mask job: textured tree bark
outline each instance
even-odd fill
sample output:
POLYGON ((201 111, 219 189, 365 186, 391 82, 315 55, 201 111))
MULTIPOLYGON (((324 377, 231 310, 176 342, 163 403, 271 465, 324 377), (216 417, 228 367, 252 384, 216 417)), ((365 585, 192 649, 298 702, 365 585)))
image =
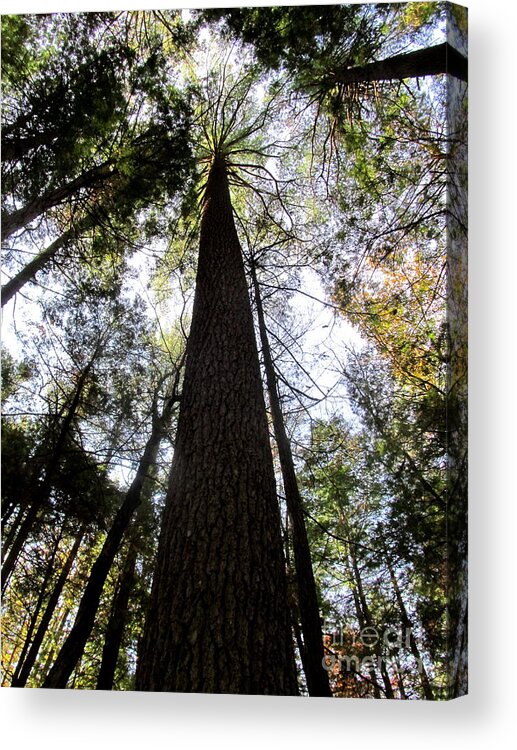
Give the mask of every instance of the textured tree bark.
POLYGON ((137 690, 191 692, 296 695, 297 690, 293 643, 287 600, 286 572, 280 530, 281 526, 254 327, 241 250, 235 228, 224 158, 215 158, 207 182, 202 219, 196 290, 173 463, 162 525, 148 619, 137 668, 136 683, 137 690))
POLYGON ((4 241, 15 232, 26 226, 33 220, 50 209, 73 197, 81 189, 94 187, 111 177, 115 173, 115 169, 110 162, 106 162, 84 172, 74 179, 42 196, 36 198, 21 208, 16 210, 11 213, 2 215, 2 224, 1 236, 4 241))
POLYGON ((1 305, 3 306, 28 282, 33 280, 37 273, 47 267, 54 259, 59 251, 66 246, 69 241, 77 237, 86 230, 94 223, 91 217, 87 216, 72 227, 66 231, 22 268, 14 277, 3 285, 1 291, 1 305))
POLYGON ((270 350, 261 297, 255 268, 252 262, 251 269, 263 359, 274 431, 280 462, 287 507, 292 526, 293 547, 298 593, 298 601, 303 639, 302 661, 310 696, 331 697, 331 693, 327 673, 323 667, 324 652, 319 607, 305 522, 302 498, 299 491, 290 443, 286 431, 277 388, 277 381, 273 361, 270 350))
POLYGON ((128 603, 135 579, 135 570, 137 558, 137 546, 134 539, 132 539, 126 557, 124 565, 118 580, 111 613, 106 631, 101 663, 96 686, 96 690, 112 690, 119 652, 124 632, 128 619, 128 603))
POLYGON ((76 557, 85 532, 83 527, 76 537, 47 603, 45 609, 29 651, 19 671, 17 667, 11 686, 14 687, 24 687, 28 680, 29 676, 38 656, 41 645, 46 634, 55 609, 57 605, 71 569, 76 557))
POLYGON ((74 624, 42 686, 42 687, 64 689, 71 675, 82 656, 84 649, 93 627, 104 585, 127 528, 135 511, 141 502, 144 485, 156 460, 158 449, 176 397, 168 399, 161 416, 154 418, 151 433, 146 445, 135 476, 122 504, 119 508, 99 554, 93 566, 80 603, 74 624))
POLYGON ((363 66, 352 67, 337 71, 332 78, 333 83, 350 85, 388 80, 402 80, 406 78, 424 77, 430 75, 447 74, 465 81, 468 77, 468 65, 467 58, 447 42, 441 44, 412 52, 398 55, 383 60, 370 63, 363 66))

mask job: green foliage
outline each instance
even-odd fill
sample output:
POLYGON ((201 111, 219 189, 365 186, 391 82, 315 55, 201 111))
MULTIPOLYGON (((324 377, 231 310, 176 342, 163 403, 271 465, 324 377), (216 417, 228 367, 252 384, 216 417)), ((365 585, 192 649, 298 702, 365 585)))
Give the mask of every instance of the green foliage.
POLYGON ((274 69, 284 64, 289 71, 302 78, 309 72, 313 77, 318 71, 339 63, 351 65, 364 63, 373 55, 379 43, 379 37, 373 33, 379 18, 382 14, 382 8, 376 18, 360 5, 323 6, 263 7, 202 11, 202 18, 208 20, 222 18, 229 29, 240 36, 244 42, 252 44, 261 64, 274 69))
POLYGON ((0 359, 1 365, 1 398, 3 403, 17 392, 24 381, 30 378, 31 374, 31 365, 29 361, 23 360, 18 362, 3 345, 0 359))
POLYGON ((2 44, 1 67, 2 78, 4 87, 16 87, 21 85, 22 83, 37 66, 34 45, 36 34, 37 17, 33 16, 13 15, 4 14, 1 18, 1 30, 2 44))
MULTIPOLYGON (((6 241, 5 271, 13 275, 54 239, 72 230, 62 248, 17 296, 10 333, 24 353, 19 361, 6 350, 2 355, 3 443, 3 526, 10 542, 45 481, 49 489, 8 584, 3 657, 9 683, 41 594, 45 603, 77 535, 86 527, 86 535, 58 603, 29 683, 40 685, 74 620, 89 574, 140 459, 155 416, 172 393, 180 399, 183 361, 194 286, 204 178, 215 156, 227 166, 237 228, 247 264, 253 262, 261 285, 283 409, 297 465, 322 616, 345 623, 345 646, 361 657, 373 653, 358 641, 358 633, 368 618, 381 629, 411 620, 436 696, 442 698, 446 667, 446 522, 447 414, 454 422, 463 405, 447 392, 452 343, 446 314, 445 236, 450 155, 461 148, 462 131, 451 135, 445 126, 446 89, 442 81, 426 79, 348 87, 336 83, 336 71, 373 62, 424 42, 446 18, 443 3, 238 8, 197 11, 187 23, 178 11, 2 16, 4 217, 61 189, 67 194, 6 241), (360 341, 356 349, 335 342, 344 318, 360 341), (83 374, 81 393, 57 455, 61 431, 83 374), (320 295, 329 317, 324 320, 298 300, 317 304, 320 295), (400 585, 407 611, 403 616, 389 568, 400 585), (87 173, 92 176, 80 188, 65 189, 87 173), (322 283, 321 295, 309 285, 314 278, 322 283)), ((148 608, 154 560, 175 431, 174 418, 165 431, 156 463, 146 478, 144 502, 106 580, 92 636, 69 684, 79 688, 95 688, 106 630, 129 544, 137 544, 136 570, 114 689, 133 689, 136 654, 148 608)), ((401 671, 389 668, 397 697, 421 697, 424 692, 410 651, 382 646, 381 655, 396 659, 401 671)), ((331 675, 335 695, 378 697, 368 670, 361 675, 331 675)), ((292 568, 293 531, 286 521, 287 559, 292 568)), ((296 614, 295 580, 288 581, 296 614)))

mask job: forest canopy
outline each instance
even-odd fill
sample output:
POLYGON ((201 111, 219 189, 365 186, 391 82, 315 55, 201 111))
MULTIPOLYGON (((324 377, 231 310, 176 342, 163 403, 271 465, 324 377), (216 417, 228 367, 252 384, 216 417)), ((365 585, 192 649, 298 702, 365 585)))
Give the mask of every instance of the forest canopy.
POLYGON ((2 15, 2 595, 2 686, 444 700, 467 692, 466 532, 467 202, 466 184, 467 26, 465 9, 442 2, 2 15))

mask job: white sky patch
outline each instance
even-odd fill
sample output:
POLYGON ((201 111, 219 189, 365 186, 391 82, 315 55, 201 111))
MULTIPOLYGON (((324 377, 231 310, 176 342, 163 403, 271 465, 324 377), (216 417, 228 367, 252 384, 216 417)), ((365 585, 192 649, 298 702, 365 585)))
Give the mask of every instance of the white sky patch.
POLYGON ((198 39, 201 43, 209 41, 211 37, 211 33, 209 28, 210 27, 206 26, 201 28, 198 35, 198 39))
MULTIPOLYGON (((1 336, 1 342, 15 359, 22 360, 24 353, 24 348, 22 343, 16 332, 17 326, 24 329, 24 322, 19 313, 20 307, 26 307, 21 299, 17 299, 18 295, 10 300, 4 307, 2 311, 1 336), (15 316, 15 306, 16 308, 16 319, 15 316)), ((34 308, 34 315, 39 315, 39 306, 32 304, 30 308, 34 308)))
POLYGON ((265 167, 271 174, 274 179, 278 179, 279 177, 278 162, 278 158, 268 158, 265 163, 265 167))
POLYGON ((305 389, 308 395, 320 401, 309 407, 311 416, 315 418, 327 419, 337 413, 348 419, 352 416, 346 383, 344 383, 342 365, 346 360, 348 350, 360 348, 365 344, 358 332, 329 301, 318 274, 314 269, 304 268, 300 275, 300 290, 291 297, 289 305, 304 331, 296 340, 303 350, 303 364, 314 382, 305 389))
POLYGON ((260 83, 254 88, 253 92, 255 99, 258 103, 262 103, 264 99, 266 91, 266 87, 264 83, 260 83))

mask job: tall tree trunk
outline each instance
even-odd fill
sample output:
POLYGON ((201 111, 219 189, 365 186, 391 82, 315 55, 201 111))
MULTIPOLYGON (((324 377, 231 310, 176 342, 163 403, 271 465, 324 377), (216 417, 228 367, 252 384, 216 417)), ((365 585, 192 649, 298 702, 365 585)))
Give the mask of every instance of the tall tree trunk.
POLYGON ((60 430, 45 470, 45 475, 40 485, 36 488, 35 495, 13 541, 6 559, 2 567, 2 592, 4 592, 17 559, 29 535, 40 512, 50 495, 53 477, 59 463, 74 418, 78 409, 86 382, 97 355, 100 347, 100 342, 94 353, 80 375, 69 407, 61 425, 60 430))
POLYGON ((23 509, 13 500, 3 501, 1 509, 1 523, 2 535, 4 532, 5 528, 14 512, 18 508, 17 516, 14 523, 19 522, 21 513, 23 515, 23 509))
MULTIPOLYGON (((358 597, 365 625, 371 628, 376 627, 364 592, 361 574, 353 546, 349 544, 349 552, 353 574, 357 588, 358 597)), ((379 664, 379 668, 384 686, 384 693, 388 699, 394 699, 394 694, 391 682, 383 657, 381 644, 379 640, 374 649, 379 664)))
POLYGON ((251 271, 259 328, 260 338, 273 425, 280 463, 287 507, 292 527, 293 548, 298 592, 298 598, 304 648, 302 660, 310 696, 332 697, 327 674, 323 667, 324 651, 318 600, 305 522, 303 504, 298 485, 290 443, 286 431, 277 386, 277 380, 269 344, 262 303, 254 262, 251 263, 251 271))
POLYGON ((82 189, 95 187, 112 176, 116 171, 110 162, 106 162, 81 173, 78 177, 63 185, 50 191, 44 195, 34 199, 20 209, 2 215, 2 227, 1 236, 3 241, 45 212, 71 198, 82 189))
POLYGON ((2 542, 1 559, 3 560, 19 530, 25 513, 28 509, 23 505, 19 505, 15 518, 11 521, 8 533, 4 536, 5 527, 9 521, 14 511, 15 506, 14 502, 2 519, 2 542))
POLYGON ((11 279, 2 286, 1 293, 1 305, 4 306, 28 281, 33 281, 37 273, 47 267, 54 259, 59 251, 68 244, 69 241, 77 237, 94 224, 93 220, 91 216, 86 216, 76 224, 66 231, 45 249, 37 255, 28 263, 11 279))
POLYGON ((407 700, 408 698, 405 688, 403 674, 399 663, 397 662, 396 666, 397 670, 397 686, 400 696, 401 700, 407 700))
POLYGON ((136 676, 137 690, 258 694, 297 694, 293 641, 287 601, 286 571, 281 536, 281 525, 256 341, 242 255, 235 227, 224 157, 215 157, 207 180, 202 220, 195 297, 173 463, 163 519, 149 611, 136 676))
POLYGON ((2 580, 1 585, 2 594, 5 592, 18 557, 30 533, 41 507, 39 495, 29 508, 23 520, 18 529, 16 536, 12 542, 7 556, 2 566, 1 576, 2 580))
MULTIPOLYGON (((356 614, 360 629, 363 630, 367 623, 366 623, 356 585, 355 584, 355 577, 352 571, 351 567, 349 554, 345 553, 345 565, 349 581, 352 582, 352 593, 356 614)), ((381 699, 381 692, 375 669, 371 668, 369 670, 370 680, 369 680, 373 687, 375 699, 381 699)))
POLYGON ((2 661, 2 678, 1 687, 10 685, 11 675, 11 668, 18 652, 19 647, 21 647, 21 635, 29 618, 29 613, 25 613, 20 623, 19 629, 17 633, 7 662, 2 661))
MULTIPOLYGON (((38 665, 36 672, 36 678, 39 682, 43 680, 47 674, 53 662, 56 650, 56 646, 51 646, 46 656, 44 664, 38 665)), ((56 643, 59 643, 64 632, 67 620, 70 613, 70 608, 66 607, 60 619, 59 624, 54 634, 54 639, 56 643)))
POLYGON ((24 687, 26 684, 37 658, 44 638, 67 579, 77 555, 79 548, 86 530, 82 528, 76 537, 47 603, 46 607, 27 656, 15 673, 11 686, 14 687, 24 687))
POLYGON ((156 460, 157 453, 176 398, 174 395, 167 401, 161 416, 153 415, 152 430, 139 463, 136 474, 122 504, 118 510, 101 550, 93 566, 81 600, 73 627, 59 652, 55 662, 43 684, 44 688, 66 688, 68 680, 82 656, 84 649, 93 627, 104 585, 127 528, 135 511, 141 502, 144 485, 156 460))
POLYGON ((386 554, 386 561, 388 569, 398 605, 400 610, 402 623, 404 628, 409 629, 409 643, 411 652, 417 663, 421 680, 424 695, 427 700, 434 700, 434 696, 426 670, 422 660, 418 645, 413 633, 413 625, 405 606, 396 576, 388 556, 386 554))
POLYGON ((112 608, 106 631, 101 663, 96 686, 96 690, 112 690, 113 686, 118 656, 129 614, 128 609, 129 598, 135 581, 135 571, 138 551, 136 541, 133 537, 131 541, 117 585, 112 608))
POLYGON ((24 644, 17 662, 16 668, 13 674, 13 683, 18 677, 31 644, 32 638, 41 609, 42 609, 49 582, 53 574, 55 560, 61 539, 61 535, 55 540, 51 555, 47 563, 43 579, 40 587, 38 596, 35 607, 31 614, 29 625, 26 635, 24 644))
POLYGON ((352 85, 377 81, 396 80, 442 74, 447 74, 465 81, 468 77, 468 65, 467 58, 447 42, 438 45, 395 56, 361 66, 346 68, 337 71, 332 77, 332 83, 352 85))

